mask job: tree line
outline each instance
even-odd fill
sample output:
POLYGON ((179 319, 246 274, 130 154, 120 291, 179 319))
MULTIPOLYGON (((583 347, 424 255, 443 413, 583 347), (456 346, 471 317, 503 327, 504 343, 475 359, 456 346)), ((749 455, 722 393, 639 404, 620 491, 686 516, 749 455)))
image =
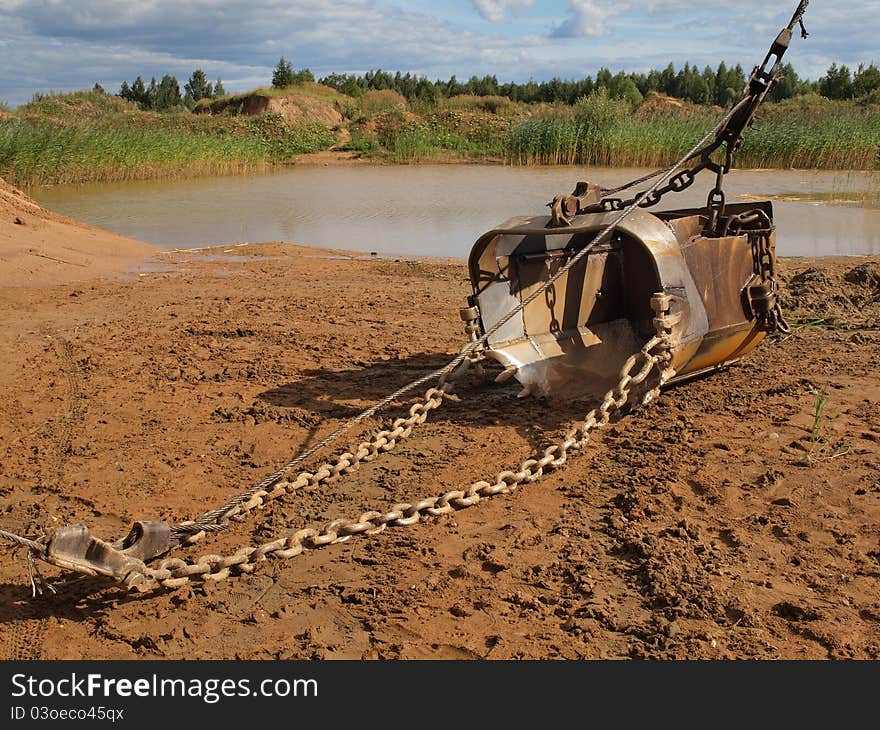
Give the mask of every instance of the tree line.
MULTIPOLYGON (((371 70, 362 75, 334 73, 320 79, 320 83, 330 86, 350 96, 358 96, 370 90, 392 89, 409 100, 433 101, 461 94, 507 97, 513 101, 532 103, 540 102, 573 104, 576 100, 602 88, 613 98, 625 99, 638 105, 652 90, 696 104, 727 106, 741 94, 746 82, 746 76, 741 65, 729 67, 722 61, 715 70, 708 66, 702 69, 688 63, 677 70, 672 62, 662 71, 652 69, 646 73, 613 73, 607 68, 601 68, 594 78, 590 76, 575 80, 556 78, 543 82, 500 83, 495 75, 473 76, 466 81, 459 81, 454 75, 448 80, 431 81, 423 76, 371 70)), ((809 93, 819 93, 830 99, 848 99, 860 97, 880 89, 880 71, 874 64, 860 65, 854 73, 845 66, 832 65, 823 77, 816 81, 801 78, 790 64, 780 66, 780 80, 770 92, 769 99, 777 101, 809 93)))
POLYGON ((397 73, 393 74, 380 70, 370 71, 363 75, 333 74, 320 79, 320 83, 333 87, 342 93, 357 96, 371 89, 392 89, 410 100, 429 101, 464 94, 480 96, 502 96, 518 102, 533 103, 541 102, 573 104, 578 99, 604 87, 612 98, 626 99, 634 104, 641 102, 649 92, 656 91, 699 104, 715 104, 726 105, 741 93, 746 81, 741 65, 730 68, 723 62, 714 70, 707 66, 703 71, 689 64, 677 71, 671 62, 663 71, 652 70, 648 73, 613 73, 607 68, 601 68, 594 78, 590 76, 574 80, 555 78, 540 83, 533 80, 523 83, 510 82, 500 83, 494 74, 481 77, 474 76, 463 82, 453 76, 447 81, 439 80, 432 82, 425 77, 397 73))
MULTIPOLYGON (((500 96, 517 102, 534 103, 540 102, 573 104, 579 99, 603 88, 611 98, 628 100, 635 107, 651 92, 657 92, 695 104, 728 106, 742 93, 747 77, 741 65, 729 67, 723 61, 713 70, 709 65, 701 69, 689 63, 677 70, 672 62, 660 71, 653 69, 646 73, 615 73, 604 67, 594 76, 565 80, 557 77, 546 81, 510 82, 500 83, 495 75, 473 76, 462 82, 454 75, 447 80, 430 80, 425 76, 371 70, 361 75, 334 73, 319 79, 319 83, 329 86, 346 95, 358 97, 370 90, 394 90, 410 101, 417 100, 430 103, 457 95, 500 96)), ((860 64, 854 72, 846 66, 833 63, 822 77, 815 81, 801 78, 789 63, 780 67, 780 79, 768 96, 773 102, 815 92, 834 100, 856 99, 880 91, 880 69, 874 64, 860 64)), ((221 80, 211 83, 202 69, 196 69, 184 85, 183 94, 176 76, 165 74, 158 83, 154 77, 147 85, 140 75, 130 84, 123 80, 118 96, 138 104, 144 110, 165 111, 192 109, 200 99, 221 97, 226 93, 221 80)), ((279 89, 316 80, 309 68, 296 69, 283 55, 273 70, 272 86, 279 89)))
POLYGON ((854 73, 845 65, 838 66, 834 62, 824 76, 817 82, 819 93, 830 99, 851 99, 864 97, 880 89, 880 70, 873 63, 867 66, 860 64, 854 73))
POLYGON ((129 101, 136 103, 144 110, 161 111, 173 111, 193 108, 198 101, 204 98, 218 98, 226 93, 220 78, 213 84, 209 82, 203 69, 196 69, 184 86, 184 91, 182 95, 178 80, 175 76, 167 74, 157 83, 154 76, 147 85, 140 75, 130 84, 126 81, 122 82, 118 96, 129 101))

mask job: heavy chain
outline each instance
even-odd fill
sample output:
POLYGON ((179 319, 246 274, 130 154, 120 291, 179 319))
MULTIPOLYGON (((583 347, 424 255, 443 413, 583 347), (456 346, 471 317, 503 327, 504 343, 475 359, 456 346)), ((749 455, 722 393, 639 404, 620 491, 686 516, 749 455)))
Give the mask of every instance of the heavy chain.
POLYGON ((759 329, 769 333, 778 332, 789 334, 791 330, 783 315, 779 301, 779 285, 776 274, 776 260, 774 248, 771 244, 771 236, 775 228, 770 216, 759 207, 725 218, 720 232, 721 236, 747 234, 750 242, 755 276, 760 278, 760 283, 751 283, 748 287, 748 295, 759 329))
POLYGON ((792 330, 783 315, 779 298, 779 285, 776 276, 776 261, 774 249, 770 244, 770 231, 759 231, 750 234, 753 250, 753 257, 756 263, 757 273, 762 278, 759 287, 762 296, 766 296, 769 306, 756 309, 755 313, 760 329, 770 333, 778 331, 783 334, 790 334, 792 330))
MULTIPOLYGON (((605 197, 594 206, 583 210, 584 213, 595 212, 603 212, 623 210, 638 201, 638 207, 647 208, 656 205, 667 192, 681 192, 690 187, 695 181, 697 174, 707 167, 708 163, 702 162, 692 167, 685 169, 670 178, 669 182, 639 199, 639 194, 627 199, 611 197, 605 197)), ((625 189, 643 180, 639 179, 619 188, 615 192, 625 189)))
MULTIPOLYGON (((192 545, 204 538, 208 531, 215 532, 226 528, 229 522, 242 522, 251 511, 262 508, 270 501, 293 493, 301 489, 313 489, 356 470, 360 464, 372 461, 381 454, 393 450, 399 442, 409 437, 415 427, 424 424, 430 412, 440 406, 453 387, 453 381, 470 367, 470 360, 466 361, 435 387, 429 388, 422 399, 410 406, 408 416, 395 419, 390 429, 377 430, 369 439, 360 443, 356 449, 339 454, 330 462, 324 463, 313 472, 302 471, 292 480, 283 479, 274 483, 270 489, 258 489, 247 500, 233 505, 216 518, 216 529, 202 529, 191 534, 184 534, 180 540, 181 544, 192 545)), ((196 522, 187 521, 179 524, 184 528, 196 522)))
MULTIPOLYGON (((210 532, 218 532, 227 528, 231 522, 242 522, 253 510, 261 509, 273 500, 296 492, 301 489, 314 489, 356 469, 363 462, 370 462, 381 454, 393 450, 399 442, 409 437, 415 427, 424 423, 430 412, 442 405, 443 400, 453 389, 453 381, 475 364, 481 368, 478 356, 473 356, 464 360, 458 368, 449 371, 442 376, 435 387, 429 388, 422 399, 410 406, 408 416, 395 419, 390 429, 377 430, 368 440, 362 442, 353 451, 340 454, 332 462, 324 463, 314 472, 302 471, 293 480, 279 479, 271 484, 271 489, 250 490, 246 500, 235 499, 222 511, 218 511, 210 525, 202 526, 193 521, 180 523, 181 530, 176 545, 191 545, 200 541, 210 532), (187 526, 198 526, 188 531, 187 526)), ((56 563, 46 552, 46 542, 29 539, 0 529, 0 539, 9 541, 27 549, 27 564, 33 596, 55 589, 44 580, 37 567, 36 558, 68 569, 79 570, 72 565, 56 563)), ((131 584, 140 575, 130 575, 123 583, 131 584)), ((215 556, 203 556, 198 560, 202 562, 215 556)), ((163 585, 170 588, 175 583, 166 581, 163 585)), ((90 569, 87 574, 95 574, 90 569)))
MULTIPOLYGON (((671 365, 672 327, 674 319, 668 315, 669 299, 668 295, 657 295, 651 300, 658 316, 654 320, 657 334, 623 364, 617 385, 606 393, 600 405, 589 412, 584 419, 567 430, 561 441, 547 446, 540 455, 524 460, 516 470, 505 470, 496 474, 493 481, 476 481, 464 490, 450 490, 433 497, 393 505, 389 511, 367 511, 355 519, 342 518, 331 521, 321 529, 307 528, 296 531, 292 535, 273 539, 258 546, 245 546, 228 555, 207 554, 190 561, 175 557, 163 559, 155 568, 147 567, 143 574, 130 574, 123 583, 141 592, 163 588, 174 589, 193 581, 222 581, 233 575, 253 573, 258 563, 271 557, 289 559, 319 547, 345 542, 357 534, 376 535, 387 528, 413 525, 427 517, 438 517, 473 506, 482 500, 500 494, 509 494, 522 485, 531 483, 565 464, 570 453, 586 447, 593 429, 606 427, 614 414, 629 405, 633 408, 650 402, 658 394, 660 387, 674 375, 671 365), (645 387, 645 382, 654 370, 658 379, 654 387, 645 387)), ((393 448, 392 440, 403 438, 408 429, 401 423, 372 450, 365 441, 355 454, 345 454, 336 462, 337 470, 326 464, 314 474, 303 473, 295 481, 276 485, 275 490, 255 497, 249 502, 238 507, 243 510, 228 518, 242 517, 243 513, 262 506, 265 501, 313 483, 319 483, 350 470, 353 463, 350 457, 360 456, 360 461, 368 461, 381 451, 393 448), (399 429, 396 439, 388 438, 399 429)), ((417 422, 423 422, 431 403, 442 401, 442 393, 429 395, 422 409, 416 409, 410 429, 417 422)))
POLYGON ((336 439, 353 426, 412 389, 438 377, 441 385, 459 366, 479 365, 481 349, 495 333, 527 307, 530 303, 553 287, 556 281, 569 271, 597 245, 608 238, 621 222, 634 211, 643 198, 648 198, 668 182, 677 168, 697 155, 707 141, 728 123, 738 109, 738 105, 731 110, 685 154, 680 161, 657 173, 662 177, 646 190, 642 191, 589 242, 585 245, 563 266, 478 337, 477 316, 473 307, 461 312, 462 319, 467 323, 468 334, 470 339, 455 358, 442 368, 406 385, 363 411, 316 444, 292 459, 275 472, 222 506, 207 513, 195 521, 183 522, 171 528, 175 544, 187 543, 193 536, 205 532, 215 532, 223 529, 222 518, 236 507, 271 493, 293 467, 336 439))
MULTIPOLYGON (((628 199, 605 197, 591 208, 585 208, 581 212, 602 212, 622 210, 638 201, 638 207, 646 208, 657 205, 665 194, 682 192, 691 186, 700 172, 707 169, 717 174, 715 184, 708 194, 706 206, 709 212, 708 230, 715 231, 724 213, 726 198, 723 189, 723 176, 729 172, 732 162, 732 154, 730 149, 726 150, 724 164, 715 163, 708 157, 721 145, 717 141, 702 151, 700 162, 681 171, 672 177, 666 185, 657 188, 652 192, 640 198, 638 194, 628 199)), ((617 189, 627 189, 632 183, 617 189)))

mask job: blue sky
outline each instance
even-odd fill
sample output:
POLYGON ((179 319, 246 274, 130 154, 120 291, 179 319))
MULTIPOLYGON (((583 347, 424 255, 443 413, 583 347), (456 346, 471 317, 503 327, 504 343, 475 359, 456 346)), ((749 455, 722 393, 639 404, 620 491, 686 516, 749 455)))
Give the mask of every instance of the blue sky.
MULTIPOLYGON (((34 92, 91 87, 96 81, 116 92, 122 80, 173 73, 183 82, 195 67, 203 68, 211 79, 222 78, 228 92, 267 84, 278 57, 284 54, 297 67, 309 66, 318 76, 333 72, 360 72, 377 68, 424 74, 430 78, 494 74, 502 81, 582 77, 606 66, 613 70, 640 71, 688 61, 716 66, 719 61, 743 64, 747 71, 762 58, 771 40, 793 11, 794 1, 742 0, 643 0, 449 0, 443 3, 421 3, 410 0, 44 0, 0 0, 0 98, 14 105, 28 100, 34 92)), ((806 42, 796 40, 787 58, 802 75, 817 79, 832 61, 851 65, 880 61, 880 0, 813 0, 805 18, 811 36, 806 42)))

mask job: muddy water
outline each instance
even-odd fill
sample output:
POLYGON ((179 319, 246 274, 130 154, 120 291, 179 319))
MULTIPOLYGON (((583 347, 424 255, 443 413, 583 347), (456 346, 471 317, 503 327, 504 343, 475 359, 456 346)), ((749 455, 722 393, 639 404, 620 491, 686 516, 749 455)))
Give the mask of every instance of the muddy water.
MULTIPOLYGON (((545 213, 545 204, 557 192, 569 192, 577 179, 594 180, 610 188, 646 172, 642 170, 590 169, 574 167, 528 168, 476 165, 421 166, 300 167, 269 174, 203 179, 66 186, 30 191, 44 206, 106 229, 169 248, 185 248, 243 242, 284 241, 306 245, 397 254, 466 257, 473 241, 484 231, 515 215, 545 213)), ((880 253, 880 208, 800 199, 774 201, 778 231, 778 254, 785 256, 815 256, 880 253)), ((858 192, 876 186, 878 177, 863 173, 775 171, 733 171, 725 185, 729 202, 757 196, 822 195, 858 192)), ((674 208, 703 204, 714 177, 705 172, 690 190, 664 199, 663 207, 674 208)))

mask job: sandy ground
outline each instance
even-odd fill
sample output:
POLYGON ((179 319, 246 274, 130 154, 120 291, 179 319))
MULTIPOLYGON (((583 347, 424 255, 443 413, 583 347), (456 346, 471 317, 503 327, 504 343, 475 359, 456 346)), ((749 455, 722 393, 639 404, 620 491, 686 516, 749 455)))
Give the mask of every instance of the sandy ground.
POLYGON ((0 179, 0 287, 49 285, 65 282, 90 280, 97 277, 126 271, 156 251, 155 247, 89 226, 43 209, 20 191, 0 179))
MULTIPOLYGON (((880 328, 880 259, 784 261, 790 318, 803 324, 791 336, 766 343, 727 371, 667 390, 657 402, 609 427, 561 470, 534 484, 446 517, 261 565, 253 575, 141 597, 91 579, 70 579, 46 569, 59 594, 30 601, 23 555, 3 547, 0 553, 0 658, 877 658, 880 654, 880 328), (817 393, 825 393, 824 409, 816 425, 817 393)), ((457 312, 469 288, 462 262, 387 260, 340 256, 276 243, 154 256, 148 268, 122 277, 52 284, 3 280, 0 292, 0 528, 34 536, 63 523, 84 522, 105 538, 123 535, 134 519, 194 517, 250 485, 378 397, 445 362, 464 340, 457 312)), ((515 400, 517 387, 470 381, 394 452, 319 490, 300 493, 184 553, 224 552, 332 519, 455 488, 521 463, 588 410, 587 404, 515 400)), ((339 450, 403 411, 404 404, 345 439, 339 450)))

